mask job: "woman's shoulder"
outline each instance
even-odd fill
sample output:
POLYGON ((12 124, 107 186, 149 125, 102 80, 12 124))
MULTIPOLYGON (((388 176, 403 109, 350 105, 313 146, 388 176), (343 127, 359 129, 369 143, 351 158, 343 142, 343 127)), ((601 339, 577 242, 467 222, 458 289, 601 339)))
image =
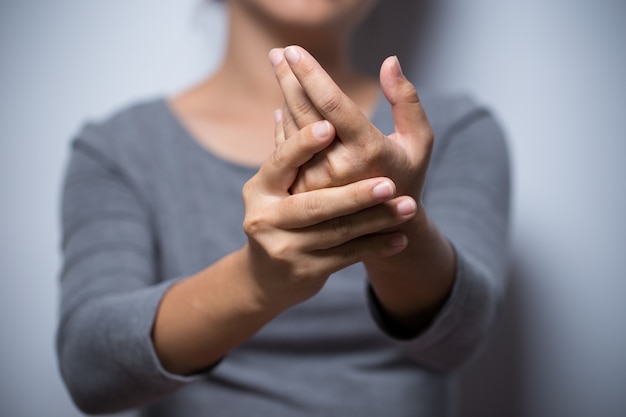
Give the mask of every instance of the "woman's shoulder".
POLYGON ((506 148, 506 141, 504 131, 498 119, 492 109, 469 94, 463 93, 455 94, 428 94, 421 98, 426 113, 434 134, 433 160, 436 160, 450 148, 452 144, 463 144, 468 149, 476 151, 480 148, 496 146, 500 148, 506 148))
POLYGON ((490 109, 470 94, 466 93, 426 93, 421 98, 426 113, 433 129, 438 137, 447 136, 450 131, 457 129, 477 118, 485 117, 495 119, 490 109))
MULTIPOLYGON (((445 138, 449 138, 453 132, 463 128, 466 125, 477 119, 486 118, 495 121, 492 111, 469 94, 463 93, 420 92, 420 100, 427 116, 437 142, 445 141, 445 138)), ((391 110, 389 106, 383 106, 375 117, 374 121, 381 130, 387 132, 393 131, 393 120, 391 110)))
POLYGON ((177 152, 177 148, 184 146, 184 140, 180 140, 182 133, 181 129, 170 110, 166 99, 161 97, 141 100, 122 107, 104 118, 88 121, 80 129, 72 141, 72 147, 74 151, 79 150, 95 157, 103 163, 117 169, 135 171, 139 169, 147 169, 151 166, 159 164, 170 155, 177 152))
POLYGON ((133 147, 139 145, 153 137, 161 131, 165 112, 166 103, 163 98, 154 98, 138 101, 120 108, 109 115, 99 119, 92 119, 84 123, 77 134, 75 140, 103 151, 112 151, 119 148, 133 147))

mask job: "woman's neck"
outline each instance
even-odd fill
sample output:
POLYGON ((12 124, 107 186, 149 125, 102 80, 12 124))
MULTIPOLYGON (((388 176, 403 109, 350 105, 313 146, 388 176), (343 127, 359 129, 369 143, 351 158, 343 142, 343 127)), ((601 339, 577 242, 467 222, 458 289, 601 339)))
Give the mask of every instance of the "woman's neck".
POLYGON ((348 90, 353 87, 354 81, 362 79, 350 63, 349 44, 350 38, 347 29, 342 32, 316 28, 308 30, 290 28, 272 22, 268 22, 253 15, 240 2, 234 1, 229 3, 229 25, 228 42, 223 62, 213 77, 234 94, 253 100, 258 104, 266 102, 274 107, 280 106, 282 102, 282 95, 277 85, 274 73, 268 59, 268 52, 273 48, 286 46, 292 44, 299 44, 312 53, 339 86, 348 90))
POLYGON ((259 165, 274 147, 274 125, 272 111, 283 106, 283 97, 267 54, 272 48, 298 44, 309 50, 348 96, 352 98, 367 115, 371 115, 375 108, 379 92, 377 82, 358 73, 349 63, 349 35, 313 30, 305 31, 268 24, 242 8, 241 3, 233 0, 230 4, 228 42, 223 62, 216 72, 199 85, 173 98, 170 103, 174 111, 193 137, 204 146, 223 158, 248 165, 259 165))

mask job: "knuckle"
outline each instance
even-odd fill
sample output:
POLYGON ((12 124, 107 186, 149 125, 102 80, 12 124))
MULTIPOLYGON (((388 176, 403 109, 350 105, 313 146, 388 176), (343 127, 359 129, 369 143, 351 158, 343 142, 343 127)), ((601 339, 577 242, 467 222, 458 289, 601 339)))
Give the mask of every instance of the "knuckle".
POLYGON ((249 202, 250 198, 256 194, 256 187, 257 189, 256 181, 256 177, 252 177, 252 178, 245 182, 243 186, 241 191, 243 200, 245 206, 247 202, 249 202))
POLYGON ((336 186, 346 184, 346 173, 351 171, 357 169, 354 159, 348 153, 341 153, 330 158, 326 158, 323 163, 324 167, 324 178, 326 178, 329 186, 331 183, 336 186))
POLYGON ((307 191, 311 189, 308 185, 308 182, 305 174, 301 176, 298 176, 292 185, 289 189, 291 194, 293 195, 302 193, 307 191))
POLYGON ((251 180, 246 181, 243 186, 242 189, 242 195, 244 198, 245 199, 250 193, 251 186, 252 187, 250 183, 251 183, 252 179, 249 179, 251 180))
POLYGON ((319 106, 322 112, 326 114, 332 114, 338 111, 341 106, 342 102, 342 95, 337 91, 332 90, 320 97, 320 102, 319 106))
POLYGON ((288 264, 293 255, 293 247, 288 243, 286 239, 277 239, 272 242, 271 246, 266 249, 271 258, 282 263, 288 264))
POLYGON ((272 229, 274 223, 270 212, 266 210, 251 209, 246 211, 243 219, 242 226, 244 232, 249 238, 257 237, 267 231, 272 229))
POLYGON ((411 104, 416 104, 420 103, 420 99, 416 89, 411 83, 407 83, 405 84, 404 93, 405 101, 411 104))
POLYGON ((345 184, 346 173, 350 172, 354 170, 354 159, 350 151, 344 148, 336 141, 327 148, 318 153, 305 165, 305 169, 300 171, 300 175, 305 181, 308 189, 315 189, 326 188, 345 184))
POLYGON ((284 146, 279 145, 275 149, 270 155, 269 160, 268 158, 269 162, 272 166, 279 168, 285 165, 286 156, 284 150, 284 146))
POLYGON ((353 230, 353 226, 352 222, 348 216, 342 216, 332 220, 331 224, 333 232, 340 238, 346 238, 350 237, 353 230))
POLYGON ((243 222, 243 230, 247 236, 255 236, 261 231, 265 229, 265 224, 266 222, 262 219, 256 216, 246 215, 243 222))
POLYGON ((307 196, 303 203, 303 207, 304 213, 307 218, 313 218, 317 217, 322 210, 324 205, 320 197, 315 193, 307 195, 307 196))
POLYGON ((358 262, 360 259, 360 252, 356 243, 357 242, 352 242, 351 244, 345 245, 343 254, 345 259, 350 263, 358 262))
POLYGON ((317 70, 316 66, 312 65, 311 65, 305 61, 299 61, 303 63, 300 65, 298 69, 300 73, 300 77, 308 82, 313 82, 316 74, 317 70))
POLYGON ((287 135, 291 136, 296 132, 298 131, 298 128, 294 119, 290 112, 289 111, 289 116, 286 116, 283 120, 283 127, 284 133, 285 131, 287 135))
POLYGON ((311 175, 312 180, 318 179, 318 186, 328 186, 334 179, 338 179, 337 170, 334 162, 329 159, 323 160, 323 168, 319 170, 318 175, 311 175))
POLYGON ((372 154, 373 158, 379 160, 386 157, 389 151, 389 146, 387 146, 385 138, 380 139, 382 140, 376 140, 372 141, 372 154))
POLYGON ((294 193, 298 193, 331 187, 332 183, 328 173, 315 167, 312 167, 302 172, 295 182, 291 189, 294 193))
POLYGON ((298 283, 309 282, 313 278, 313 274, 311 269, 306 263, 300 262, 292 265, 290 272, 290 276, 294 283, 298 283))
POLYGON ((304 116, 309 115, 313 113, 314 109, 313 105, 307 100, 303 99, 299 99, 292 103, 290 105, 294 118, 300 119, 304 116))
POLYGON ((372 172, 374 176, 380 174, 380 169, 379 169, 388 158, 388 149, 385 145, 384 141, 380 140, 371 140, 368 144, 363 151, 363 162, 372 172))

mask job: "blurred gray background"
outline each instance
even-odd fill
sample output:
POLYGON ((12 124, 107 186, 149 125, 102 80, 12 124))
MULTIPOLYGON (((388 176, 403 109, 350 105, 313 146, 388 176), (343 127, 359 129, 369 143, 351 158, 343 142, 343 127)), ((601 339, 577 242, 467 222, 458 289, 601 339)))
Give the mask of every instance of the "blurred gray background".
MULTIPOLYGON (((626 45, 626 3, 622 0, 510 0, 427 0, 417 8, 399 0, 382 0, 385 4, 360 35, 369 47, 356 52, 359 60, 397 53, 422 91, 468 92, 493 109, 508 133, 514 164, 514 209, 511 236, 511 271, 507 305, 491 341, 477 361, 466 369, 460 379, 460 416, 523 416, 616 417, 626 415, 626 185, 626 45)), ((87 119, 98 119, 138 99, 175 93, 214 69, 222 53, 224 22, 219 4, 200 5, 201 0, 109 0, 100 2, 72 0, 0 0, 0 416, 79 416, 60 381, 54 353, 59 263, 58 195, 70 138, 87 119)))

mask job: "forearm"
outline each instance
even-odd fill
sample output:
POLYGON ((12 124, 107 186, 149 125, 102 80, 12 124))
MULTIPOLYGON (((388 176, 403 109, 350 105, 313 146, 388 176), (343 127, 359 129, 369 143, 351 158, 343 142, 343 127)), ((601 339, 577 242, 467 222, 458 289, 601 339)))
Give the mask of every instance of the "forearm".
MULTIPOLYGON (((432 112, 458 121, 447 132, 443 130, 438 136, 438 145, 434 150, 423 199, 430 220, 452 245, 454 264, 452 288, 439 308, 435 307, 432 315, 424 315, 423 327, 415 332, 396 333, 396 323, 387 312, 389 308, 380 282, 385 276, 378 277, 373 271, 377 297, 372 299, 373 315, 381 329, 395 339, 407 339, 398 342, 412 360, 424 366, 441 371, 455 370, 472 358, 484 344, 497 316, 506 282, 506 240, 509 211, 509 167, 506 145, 500 130, 488 113, 469 102, 462 101, 452 105, 447 100, 432 112), (374 304, 380 296, 383 306, 374 304)), ((420 253, 412 240, 401 256, 415 256, 418 263, 420 253)), ((415 269, 414 274, 421 282, 424 277, 415 269)), ((403 265, 401 257, 397 257, 396 265, 403 265)), ((391 274, 387 280, 397 282, 391 274)), ((424 246, 433 250, 438 246, 424 246)), ((429 255, 434 259, 438 255, 429 255)))
POLYGON ((253 276, 246 260, 246 251, 244 247, 194 275, 173 286, 164 296, 156 316, 152 337, 157 354, 165 369, 175 374, 186 375, 208 368, 231 350, 247 340, 282 311, 282 307, 263 302, 255 286, 253 276))
POLYGON ((408 244, 405 250, 394 256, 365 262, 371 286, 387 317, 406 334, 416 334, 426 327, 445 303, 454 284, 456 265, 455 255, 451 245, 421 210, 419 214, 399 228, 407 236, 408 244))

